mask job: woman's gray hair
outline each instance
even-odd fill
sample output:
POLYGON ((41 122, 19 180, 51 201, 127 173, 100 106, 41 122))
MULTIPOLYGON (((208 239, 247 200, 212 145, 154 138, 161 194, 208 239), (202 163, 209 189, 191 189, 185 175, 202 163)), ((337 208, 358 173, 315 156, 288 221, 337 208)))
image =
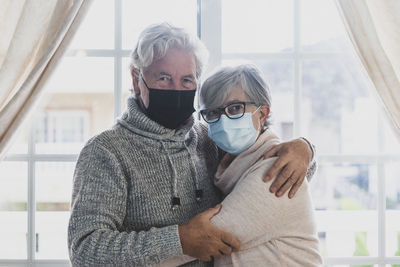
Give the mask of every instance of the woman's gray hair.
MULTIPOLYGON (((202 85, 199 95, 200 95, 200 109, 210 109, 220 107, 223 105, 230 92, 231 88, 237 85, 241 86, 251 101, 255 103, 256 106, 266 105, 271 107, 271 95, 269 87, 261 72, 255 65, 249 64, 243 64, 243 65, 223 67, 218 70, 206 79, 202 85)), ((265 126, 268 126, 270 122, 270 114, 266 121, 265 126)))
POLYGON ((176 27, 164 22, 165 23, 155 24, 148 27, 140 34, 139 39, 135 48, 131 54, 131 58, 130 69, 131 71, 136 68, 144 72, 154 61, 165 56, 169 48, 174 48, 183 49, 193 53, 196 65, 196 78, 199 79, 207 62, 208 56, 208 51, 202 42, 195 36, 186 31, 185 29, 176 27))

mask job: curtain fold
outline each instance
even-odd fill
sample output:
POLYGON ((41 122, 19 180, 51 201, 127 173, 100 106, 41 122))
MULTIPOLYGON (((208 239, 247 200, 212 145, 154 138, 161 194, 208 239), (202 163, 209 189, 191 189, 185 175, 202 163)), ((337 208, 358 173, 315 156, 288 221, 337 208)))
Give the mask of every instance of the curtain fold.
POLYGON ((0 14, 0 160, 3 158, 20 125, 28 118, 40 98, 45 83, 54 70, 66 50, 82 20, 86 14, 92 0, 59 0, 55 1, 43 0, 17 0, 0 0, 1 9, 0 14))
POLYGON ((374 85, 393 128, 400 141, 400 0, 337 0, 337 6, 344 22, 346 29, 359 56, 371 80, 374 85))

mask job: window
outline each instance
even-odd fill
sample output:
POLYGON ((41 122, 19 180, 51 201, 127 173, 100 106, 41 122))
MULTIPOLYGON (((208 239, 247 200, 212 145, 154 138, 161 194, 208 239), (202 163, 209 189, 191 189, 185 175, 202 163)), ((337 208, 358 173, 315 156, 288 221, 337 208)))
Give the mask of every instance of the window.
POLYGON ((36 143, 35 151, 39 153, 55 153, 59 152, 66 153, 68 152, 73 153, 79 152, 82 143, 86 141, 89 137, 90 116, 88 111, 82 110, 47 110, 41 114, 39 113, 35 119, 36 123, 35 132, 35 145, 36 143))
POLYGON ((0 165, 0 220, 4 226, 0 231, 0 266, 69 266, 66 239, 74 165, 81 148, 90 137, 111 126, 124 109, 131 84, 128 67, 130 51, 143 28, 151 23, 166 21, 185 27, 201 37, 210 51, 208 73, 218 66, 252 61, 261 68, 269 82, 272 93, 272 127, 285 141, 298 136, 307 136, 317 147, 319 168, 311 183, 320 240, 326 266, 394 266, 400 262, 400 146, 377 103, 375 94, 349 42, 333 0, 152 0, 148 1, 130 0, 96 0, 66 55, 47 85, 46 93, 32 119, 24 125, 19 138, 0 165))

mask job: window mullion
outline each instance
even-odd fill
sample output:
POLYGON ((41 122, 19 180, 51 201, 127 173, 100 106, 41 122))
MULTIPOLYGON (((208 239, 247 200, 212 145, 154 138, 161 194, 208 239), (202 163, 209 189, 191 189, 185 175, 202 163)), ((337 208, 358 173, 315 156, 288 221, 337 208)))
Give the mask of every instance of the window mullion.
POLYGON ((122 0, 115 0, 114 11, 114 70, 114 118, 118 117, 122 111, 122 104, 121 106, 122 98, 122 66, 121 68, 122 62, 121 54, 122 46, 122 0))
POLYGON ((385 178, 384 163, 379 157, 377 163, 378 179, 378 183, 377 181, 378 187, 378 229, 378 256, 380 260, 379 267, 384 267, 385 257, 386 235, 385 237, 386 229, 386 221, 385 215, 386 217, 385 211, 386 207, 385 190, 385 184, 386 180, 385 178))
MULTIPOLYGON (((385 267, 386 241, 386 189, 385 191, 386 184, 386 180, 384 166, 384 159, 378 158, 377 162, 378 182, 378 242, 378 256, 380 260, 379 267, 385 267)), ((378 153, 382 155, 384 143, 383 142, 384 138, 382 130, 383 129, 382 120, 382 112, 378 111, 377 121, 378 135, 377 133, 378 139, 377 137, 378 147, 378 153)))
POLYGON ((222 45, 221 34, 222 29, 221 10, 221 0, 201 0, 201 19, 200 17, 201 24, 201 31, 200 35, 203 42, 206 46, 210 54, 209 58, 207 71, 213 70, 213 69, 221 64, 222 45))
POLYGON ((301 20, 300 15, 300 1, 293 0, 293 11, 294 17, 293 21, 294 23, 293 27, 294 31, 293 45, 294 49, 294 112, 293 116, 294 120, 293 130, 294 129, 293 136, 299 136, 303 134, 301 130, 301 95, 302 97, 301 89, 301 85, 302 81, 301 76, 301 70, 300 47, 300 35, 301 37, 300 24, 301 20))
POLYGON ((34 158, 35 150, 35 133, 34 124, 30 123, 29 131, 30 133, 28 143, 28 194, 27 203, 28 227, 27 232, 28 230, 27 241, 27 247, 28 265, 32 265, 35 259, 36 237, 35 232, 36 234, 35 223, 36 208, 35 191, 35 179, 36 181, 35 172, 35 162, 34 158))

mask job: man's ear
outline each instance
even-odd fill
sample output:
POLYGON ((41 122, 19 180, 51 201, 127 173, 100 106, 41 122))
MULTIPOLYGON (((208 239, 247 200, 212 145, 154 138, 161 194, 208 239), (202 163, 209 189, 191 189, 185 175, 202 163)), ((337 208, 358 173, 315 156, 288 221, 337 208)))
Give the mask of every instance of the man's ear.
POLYGON ((140 73, 138 69, 134 68, 131 71, 132 82, 133 88, 135 94, 138 95, 140 94, 139 81, 140 73))

